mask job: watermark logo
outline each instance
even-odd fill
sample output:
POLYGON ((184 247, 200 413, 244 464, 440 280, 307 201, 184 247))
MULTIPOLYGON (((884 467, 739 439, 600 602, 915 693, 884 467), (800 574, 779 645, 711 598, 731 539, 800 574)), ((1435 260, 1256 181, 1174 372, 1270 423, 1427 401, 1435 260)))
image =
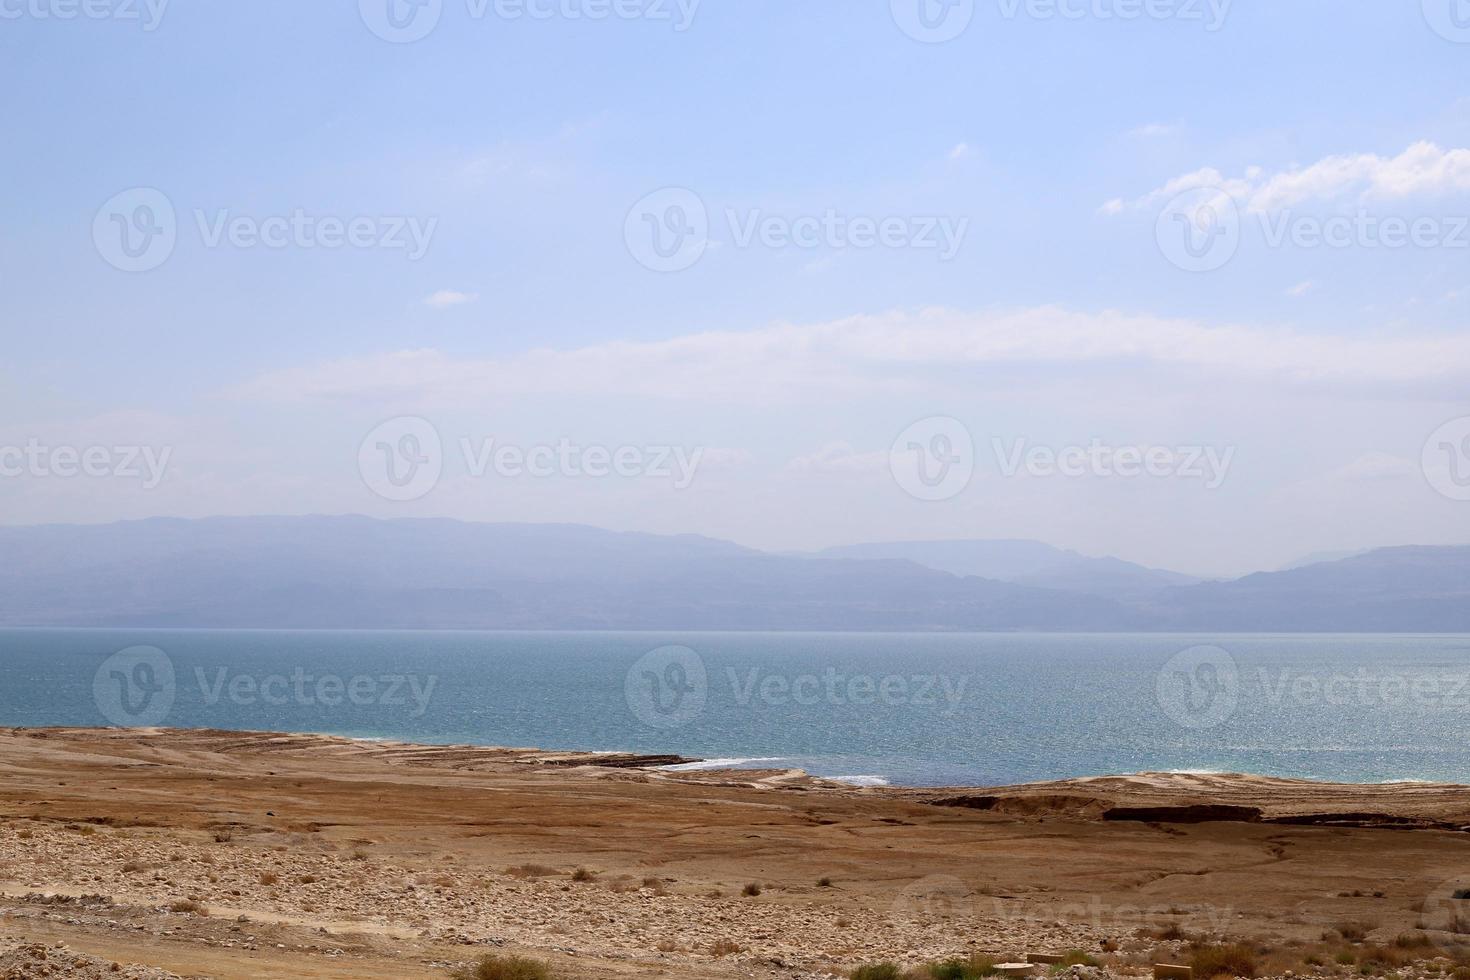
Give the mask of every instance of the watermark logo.
POLYGON ((1219 447, 1199 445, 1160 446, 1156 445, 1113 446, 1094 438, 1088 445, 1052 446, 1032 445, 1022 437, 1009 443, 999 438, 993 438, 992 448, 1002 476, 1009 478, 1024 472, 1034 477, 1062 476, 1068 478, 1092 477, 1129 479, 1144 476, 1163 479, 1198 480, 1207 490, 1217 489, 1224 484, 1235 455, 1235 446, 1219 447))
POLYGON ((160 649, 150 646, 134 646, 111 655, 99 667, 94 675, 93 688, 94 702, 104 718, 113 725, 120 727, 150 727, 162 724, 172 709, 176 695, 176 678, 172 660, 160 649))
POLYGON ((437 675, 398 674, 341 676, 336 674, 313 675, 298 666, 289 674, 277 673, 261 676, 232 672, 226 667, 217 667, 212 674, 203 668, 195 668, 195 681, 206 707, 213 707, 224 701, 240 706, 266 705, 275 707, 334 708, 346 705, 361 707, 405 708, 410 718, 418 719, 427 712, 438 681, 437 675))
POLYGON ((1452 420, 1439 427, 1427 440, 1422 451, 1421 464, 1422 470, 1431 487, 1447 498, 1459 501, 1470 501, 1470 415, 1452 420))
POLYGON ((413 43, 426 37, 437 27, 442 14, 443 0, 359 0, 359 12, 363 22, 372 33, 381 39, 393 43, 413 43))
POLYGON ((1022 15, 1031 20, 1045 21, 1060 20, 1076 22, 1085 20, 1129 22, 1144 20, 1198 23, 1209 33, 1219 32, 1225 26, 1233 0, 998 0, 1001 13, 1006 20, 1013 20, 1022 15))
POLYGON ((1239 704, 1240 684, 1239 671, 1235 660, 1229 652, 1216 646, 1201 645, 1184 650, 1174 655, 1159 672, 1156 678, 1156 693, 1158 704, 1169 718, 1183 727, 1194 729, 1206 729, 1218 726, 1233 716, 1239 704))
POLYGON ((1433 30, 1442 37, 1455 43, 1470 44, 1470 0, 1422 0, 1422 9, 1426 21, 1433 30))
POLYGON ((627 248, 636 261, 652 271, 666 273, 682 271, 692 267, 701 259, 709 245, 709 215, 702 198, 687 188, 672 187, 658 190, 640 199, 629 211, 625 219, 624 236, 627 248))
POLYGON ((1326 217, 1297 214, 1288 209, 1273 217, 1266 215, 1261 216, 1262 233, 1268 247, 1279 248, 1288 243, 1300 249, 1328 248, 1342 250, 1357 248, 1376 250, 1398 250, 1410 247, 1421 249, 1470 249, 1470 217, 1462 215, 1428 216, 1380 215, 1361 209, 1350 215, 1342 214, 1326 217))
MULTIPOLYGON (((476 22, 492 19, 508 22, 524 21, 643 21, 668 23, 677 34, 690 30, 701 0, 463 0, 463 14, 469 21, 476 22)), ((362 21, 375 36, 390 43, 405 44, 423 40, 439 26, 444 12, 444 0, 359 0, 359 11, 362 21)))
POLYGON ((174 448, 130 445, 49 445, 31 437, 24 445, 0 445, 0 478, 109 478, 138 480, 144 490, 152 490, 164 481, 174 448))
POLYGON ((893 911, 899 919, 914 922, 949 918, 959 915, 970 914, 974 911, 970 888, 957 878, 949 875, 930 875, 913 882, 903 888, 893 903, 893 911))
POLYGON ((1426 934, 1440 951, 1450 955, 1458 955, 1464 951, 1466 937, 1470 935, 1470 872, 1437 883, 1421 903, 1417 927, 1426 934))
POLYGON ((954 717, 965 699, 971 677, 927 674, 899 675, 845 674, 830 666, 823 673, 787 674, 767 673, 754 666, 742 673, 728 666, 725 672, 736 704, 747 709, 757 701, 768 706, 876 706, 942 710, 945 717, 954 717))
POLYGON ((1156 240, 1161 253, 1178 268, 1192 272, 1210 272, 1220 269, 1233 259, 1241 243, 1241 220, 1239 208, 1231 195, 1218 188, 1202 187, 1186 191, 1172 198, 1161 211, 1156 223, 1156 240))
POLYGON ((22 19, 72 21, 80 18, 93 21, 137 22, 145 33, 150 33, 159 28, 170 0, 0 0, 0 20, 18 20, 22 19))
POLYGON ((936 416, 919 420, 900 433, 892 445, 889 456, 890 471, 897 484, 906 492, 917 499, 933 502, 951 499, 964 491, 973 477, 975 458, 974 444, 969 431, 962 422, 950 417, 936 416))
POLYGON ((406 416, 388 420, 374 429, 363 439, 358 452, 359 472, 366 486, 377 495, 391 501, 406 502, 421 499, 437 486, 443 470, 443 448, 439 432, 432 423, 423 418, 406 416))
MULTIPOLYGON (((402 251, 411 262, 426 256, 438 226, 438 218, 401 215, 323 215, 296 208, 281 214, 261 216, 237 214, 227 208, 209 210, 194 208, 192 228, 203 248, 329 250, 367 250, 402 251)), ((132 188, 116 195, 100 207, 94 218, 91 237, 100 256, 113 267, 126 272, 146 272, 160 267, 172 256, 181 233, 180 223, 171 198, 155 188, 132 188)))
POLYGON ((903 33, 915 40, 924 43, 938 44, 953 40, 965 32, 972 22, 975 12, 975 0, 890 0, 890 10, 894 21, 903 33))
POLYGON ((689 647, 670 645, 645 653, 628 671, 625 678, 625 700, 631 712, 646 725, 660 729, 671 729, 683 726, 699 717, 705 709, 708 695, 708 676, 703 659, 689 647))
MULTIPOLYGON (((581 444, 564 437, 555 442, 524 446, 489 438, 460 437, 457 446, 465 474, 473 479, 498 478, 653 479, 666 481, 677 492, 691 487, 707 452, 704 448, 661 444, 621 445, 581 444)), ((438 429, 426 419, 411 416, 392 419, 376 427, 358 446, 359 473, 367 487, 382 498, 400 503, 420 499, 432 491, 441 480, 446 454, 438 429)))
POLYGON ((685 188, 666 188, 641 198, 627 214, 624 226, 625 244, 636 261, 655 272, 678 272, 692 267, 715 242, 738 249, 797 250, 910 250, 934 252, 940 262, 952 261, 963 246, 971 220, 961 216, 922 214, 866 215, 827 208, 809 213, 771 214, 760 208, 723 208, 714 223, 702 197, 685 188))
POLYGON ((101 206, 95 215, 92 230, 93 243, 102 258, 115 268, 125 272, 146 272, 161 266, 173 253, 177 240, 177 219, 173 204, 164 193, 154 188, 139 187, 125 190, 115 195, 101 206))

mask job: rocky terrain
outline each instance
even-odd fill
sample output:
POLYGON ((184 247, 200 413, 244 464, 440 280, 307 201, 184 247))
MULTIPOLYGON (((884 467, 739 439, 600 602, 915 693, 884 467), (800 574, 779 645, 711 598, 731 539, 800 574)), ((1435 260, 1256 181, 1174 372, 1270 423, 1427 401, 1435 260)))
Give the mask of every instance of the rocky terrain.
POLYGON ((924 792, 843 787, 790 771, 664 772, 661 758, 357 742, 326 737, 205 732, 15 731, 0 733, 0 944, 0 977, 440 977, 488 952, 535 955, 566 977, 834 977, 882 960, 910 967, 955 956, 1077 952, 1084 971, 1141 972, 1157 961, 1187 959, 1201 943, 1252 942, 1263 972, 1286 963, 1306 972, 1401 975, 1459 967, 1456 867, 1468 867, 1470 836, 1455 830, 1470 797, 1462 787, 1355 788, 1297 784, 1293 801, 1248 777, 1136 777, 997 789, 924 792), (1376 814, 1370 822, 1267 823, 1294 812, 1376 814), (1213 820, 1199 806, 1246 807, 1259 813, 1213 820), (1382 816, 1419 822, 1387 831, 1382 816))

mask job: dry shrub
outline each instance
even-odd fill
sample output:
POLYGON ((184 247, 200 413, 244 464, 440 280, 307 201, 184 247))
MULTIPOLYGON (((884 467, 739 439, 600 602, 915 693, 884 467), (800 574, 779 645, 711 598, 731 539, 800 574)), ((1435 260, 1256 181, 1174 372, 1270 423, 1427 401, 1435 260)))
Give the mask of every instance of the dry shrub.
POLYGON ((897 964, 890 962, 884 962, 861 966, 849 974, 850 980, 902 980, 902 971, 897 964))
POLYGON ((1190 964, 1198 980, 1208 980, 1217 976, 1253 978, 1256 973, 1255 952, 1250 948, 1240 944, 1198 947, 1193 953, 1190 964))
POLYGON ((713 941, 708 949, 709 955, 716 958, 743 952, 745 948, 739 944, 727 938, 723 938, 713 941))
POLYGON ((556 976, 546 964, 523 957, 487 955, 471 966, 458 969, 451 974, 453 980, 556 980, 556 976))
POLYGON ((505 868, 505 875, 517 878, 534 878, 551 877, 559 874, 559 870, 544 865, 532 863, 527 863, 521 865, 505 868))

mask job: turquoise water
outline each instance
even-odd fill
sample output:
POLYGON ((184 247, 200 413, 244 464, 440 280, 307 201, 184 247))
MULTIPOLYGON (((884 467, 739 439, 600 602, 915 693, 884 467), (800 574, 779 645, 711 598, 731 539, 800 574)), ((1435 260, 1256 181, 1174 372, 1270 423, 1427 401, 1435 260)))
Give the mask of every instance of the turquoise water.
POLYGON ((0 630, 0 724, 11 726, 136 724, 314 732, 415 741, 673 753, 755 766, 794 766, 858 782, 916 785, 991 784, 1143 770, 1235 771, 1348 781, 1435 780, 1470 782, 1470 636, 1297 635, 728 634, 0 630))

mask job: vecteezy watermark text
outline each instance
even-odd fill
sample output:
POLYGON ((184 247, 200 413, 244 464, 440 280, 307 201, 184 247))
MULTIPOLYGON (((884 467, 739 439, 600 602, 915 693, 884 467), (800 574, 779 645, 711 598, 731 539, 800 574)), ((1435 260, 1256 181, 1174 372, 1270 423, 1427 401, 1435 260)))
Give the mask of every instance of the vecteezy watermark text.
POLYGON ((153 32, 159 27, 171 0, 0 0, 0 20, 72 21, 76 20, 136 22, 144 32, 153 32))
MULTIPOLYGON (((692 485, 705 453, 704 447, 650 444, 612 446, 579 443, 565 437, 551 443, 520 445, 489 437, 460 436, 456 443, 465 473, 471 478, 544 479, 552 477, 598 479, 650 479, 667 481, 674 490, 684 490, 692 485)), ((445 455, 442 437, 431 421, 416 417, 399 417, 378 425, 360 444, 358 455, 359 473, 369 489, 383 498, 396 501, 417 500, 432 491, 442 477, 445 455)))
POLYGON ((1091 476, 1106 478, 1151 477, 1200 481, 1206 489, 1216 489, 1224 483, 1235 454, 1235 447, 1138 445, 1134 446, 1110 446, 1095 438, 1086 445, 1055 447, 1030 445, 1028 440, 1019 437, 1010 442, 995 437, 991 443, 1002 475, 1012 477, 1024 472, 1033 477, 1061 476, 1071 478, 1091 476))
MULTIPOLYGON (((1125 479, 1151 478, 1197 482, 1211 491, 1224 485, 1235 456, 1235 448, 1204 445, 1114 445, 1095 438, 1084 444, 1053 446, 1032 444, 1030 439, 993 437, 990 444, 997 472, 1006 479, 1019 476, 1076 478, 1125 479)), ((949 416, 933 416, 911 424, 894 440, 889 455, 890 471, 896 483, 913 497, 927 501, 950 500, 968 488, 976 467, 976 448, 968 426, 949 416)))
MULTIPOLYGON (((1312 214, 1285 208, 1252 211, 1262 244, 1271 249, 1283 248, 1388 251, 1411 249, 1470 250, 1470 215, 1398 214, 1359 208, 1350 213, 1312 214)), ((1241 206, 1230 193, 1220 187, 1202 186, 1184 191, 1170 199, 1159 212, 1154 233, 1159 250, 1173 265, 1191 272, 1211 272, 1226 266, 1240 250, 1251 225, 1243 216, 1241 206)))
POLYGON ((702 656, 684 646, 665 646, 644 654, 629 669, 625 677, 625 698, 632 713, 650 727, 666 729, 682 726, 698 718, 714 700, 745 709, 793 707, 804 708, 849 706, 937 710, 945 717, 956 715, 967 696, 971 677, 919 673, 878 675, 860 672, 844 672, 835 667, 805 672, 778 672, 756 667, 740 669, 731 666, 712 676, 725 684, 715 684, 702 656))
MULTIPOLYGON (((1140 21, 1170 21, 1202 25, 1207 32, 1219 32, 1225 25, 1234 0, 994 0, 1002 20, 1135 22, 1140 21)), ((918 41, 937 44, 953 40, 968 31, 975 16, 978 0, 890 0, 890 10, 894 21, 903 33, 918 41)))
POLYGON ((196 690, 191 691, 181 679, 170 656, 155 646, 134 646, 115 653, 100 664, 93 677, 93 700, 105 720, 118 727, 150 727, 164 724, 180 701, 191 701, 210 709, 225 703, 242 707, 258 706, 315 708, 376 707, 405 711, 410 718, 420 718, 427 712, 439 680, 436 675, 394 674, 344 676, 336 673, 310 673, 302 666, 287 671, 258 674, 233 670, 229 667, 195 668, 192 674, 196 690))
POLYGON ((205 705, 214 706, 222 702, 243 706, 262 704, 273 706, 334 707, 345 705, 408 708, 408 717, 421 718, 427 710, 438 682, 437 675, 422 677, 416 674, 355 675, 350 677, 334 674, 309 674, 299 666, 287 674, 274 673, 261 676, 244 673, 232 673, 227 667, 218 667, 211 673, 202 668, 194 668, 195 680, 205 705))
POLYGON ((171 447, 124 445, 48 445, 32 437, 23 445, 0 445, 0 478, 112 478, 138 480, 146 491, 154 489, 164 480, 173 451, 171 447))
MULTIPOLYGON (((439 223, 438 217, 391 214, 324 214, 297 207, 281 214, 240 214, 230 208, 192 209, 192 225, 202 248, 287 250, 378 250, 403 253, 410 262, 426 256, 439 223)), ((182 229, 172 199, 155 188, 130 188, 106 201, 95 215, 92 228, 94 246, 105 261, 124 272, 144 272, 160 267, 173 255, 182 229)))
MULTIPOLYGON (((669 24, 675 32, 686 32, 692 25, 701 0, 463 0, 463 15, 471 21, 497 20, 509 22, 524 21, 639 21, 669 24)), ((392 43, 412 43, 428 37, 438 27, 448 5, 445 0, 359 0, 359 12, 363 23, 374 36, 392 43)))
POLYGON ((969 217, 931 214, 859 214, 828 207, 817 212, 772 214, 761 208, 727 208, 722 211, 723 231, 716 221, 714 230, 705 201, 691 189, 674 187, 658 190, 637 201, 625 217, 624 242, 635 261, 656 272, 678 272, 694 266, 714 242, 740 249, 761 248, 771 250, 831 250, 908 249, 933 252, 939 261, 951 261, 962 247, 970 225, 969 217))
POLYGON ((1424 710, 1470 711, 1470 673, 1438 670, 1404 671, 1380 671, 1362 667, 1324 671, 1299 671, 1289 668, 1259 667, 1245 671, 1231 653, 1217 646, 1199 645, 1176 653, 1156 674, 1156 697, 1161 708, 1172 721, 1191 730, 1213 728, 1233 718, 1246 699, 1277 709, 1322 706, 1359 708, 1365 710, 1411 706, 1424 710))

